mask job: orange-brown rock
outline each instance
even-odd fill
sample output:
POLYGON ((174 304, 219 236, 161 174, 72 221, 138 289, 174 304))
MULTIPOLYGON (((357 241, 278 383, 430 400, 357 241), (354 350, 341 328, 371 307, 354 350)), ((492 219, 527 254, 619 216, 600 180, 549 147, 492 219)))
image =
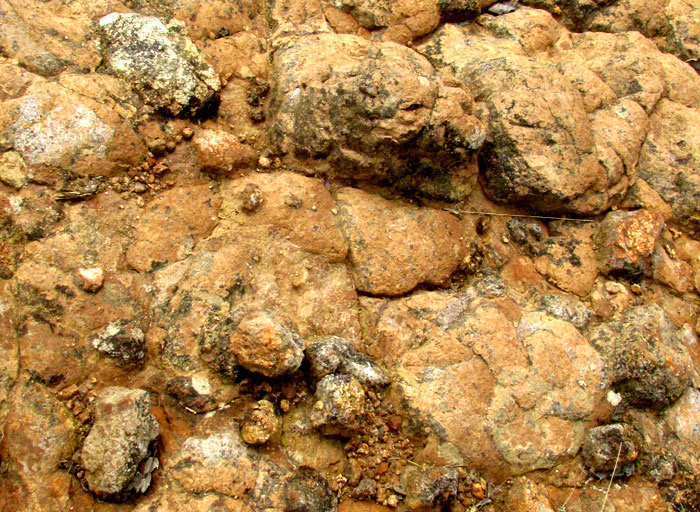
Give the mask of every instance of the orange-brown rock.
POLYGON ((357 290, 377 295, 399 295, 411 290, 421 283, 444 285, 448 283, 451 275, 461 264, 466 251, 460 224, 454 216, 442 211, 397 204, 369 194, 357 189, 346 188, 338 191, 338 225, 349 246, 349 257, 357 290))

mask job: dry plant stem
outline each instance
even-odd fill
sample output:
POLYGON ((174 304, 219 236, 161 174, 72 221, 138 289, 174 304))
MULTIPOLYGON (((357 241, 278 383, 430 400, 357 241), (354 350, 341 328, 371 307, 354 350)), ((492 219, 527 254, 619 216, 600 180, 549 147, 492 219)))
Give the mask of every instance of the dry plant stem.
POLYGON ((605 506, 613 480, 615 475, 619 460, 621 452, 622 442, 621 442, 618 449, 618 453, 616 459, 612 474, 607 488, 601 508, 601 512, 604 512, 605 506))
POLYGON ((527 215, 523 214, 498 213, 492 212, 485 212, 466 210, 447 208, 443 208, 444 211, 455 214, 481 215, 494 216, 511 217, 532 218, 550 220, 557 220, 581 222, 596 222, 591 219, 584 219, 550 216, 527 215))

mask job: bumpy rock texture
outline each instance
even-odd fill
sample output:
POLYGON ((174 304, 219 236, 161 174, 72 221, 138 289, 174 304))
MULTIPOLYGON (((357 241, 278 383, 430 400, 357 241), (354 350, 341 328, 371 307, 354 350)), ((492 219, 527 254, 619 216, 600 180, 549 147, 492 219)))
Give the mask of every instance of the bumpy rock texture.
POLYGON ((700 5, 697 1, 469 0, 100 0, 93 2, 0 1, 0 510, 134 512, 425 511, 637 511, 699 510, 700 311, 700 5))

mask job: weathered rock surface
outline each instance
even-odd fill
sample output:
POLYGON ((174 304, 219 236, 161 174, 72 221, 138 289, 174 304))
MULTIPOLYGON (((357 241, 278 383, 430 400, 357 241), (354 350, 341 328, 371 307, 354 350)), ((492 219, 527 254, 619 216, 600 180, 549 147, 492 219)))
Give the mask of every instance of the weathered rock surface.
POLYGON ((210 130, 202 130, 195 135, 192 141, 201 169, 216 174, 231 175, 234 171, 250 166, 256 162, 257 156, 251 147, 242 143, 233 135, 227 132, 210 130))
POLYGON ((432 196, 458 198, 468 195, 475 174, 474 157, 484 138, 483 126, 472 114, 473 100, 468 91, 456 80, 441 81, 432 65, 423 57, 406 47, 385 43, 370 43, 359 37, 347 35, 317 34, 292 41, 275 51, 273 63, 274 82, 271 93, 271 138, 279 151, 328 163, 328 171, 343 177, 392 183, 400 188, 415 190, 432 196))
POLYGON ((131 490, 130 485, 136 475, 138 466, 148 455, 149 444, 157 438, 160 431, 158 421, 149 410, 150 400, 148 393, 143 390, 133 390, 117 387, 108 387, 100 393, 95 406, 95 422, 85 440, 81 455, 81 464, 85 472, 85 477, 90 491, 101 497, 117 498, 131 490))
POLYGON ((592 337, 592 342, 607 361, 610 378, 618 391, 632 404, 657 408, 665 407, 678 399, 689 384, 692 372, 690 356, 664 311, 657 305, 629 307, 624 313, 621 320, 602 325, 592 337))
POLYGON ((138 163, 145 157, 146 148, 130 124, 132 113, 118 104, 129 101, 129 96, 113 78, 89 75, 74 84, 69 81, 47 82, 38 78, 25 90, 23 95, 3 102, 0 117, 0 144, 5 150, 12 148, 15 156, 5 155, 5 159, 12 158, 20 168, 11 181, 18 185, 30 178, 41 183, 57 184, 62 178, 65 182, 74 177, 88 177, 110 175, 124 167, 138 163), (22 165, 27 166, 28 171, 21 171, 22 165), (17 163, 18 155, 24 164, 17 163))
POLYGON ((186 37, 184 23, 173 20, 164 25, 158 18, 132 13, 111 13, 99 20, 103 60, 108 71, 130 83, 144 100, 158 110, 163 110, 175 116, 184 112, 195 113, 199 110, 205 110, 220 88, 220 82, 213 69, 201 58, 195 45, 186 37))
POLYGON ((137 510, 215 512, 471 510, 601 510, 656 510, 700 510, 698 443, 700 233, 697 173, 700 78, 697 71, 697 0, 590 2, 575 0, 488 0, 268 0, 161 0, 73 2, 0 0, 0 507, 38 512, 137 510), (116 387, 142 398, 124 398, 126 411, 108 413, 99 394, 116 387), (255 312, 266 312, 266 320, 246 331, 255 312))
POLYGON ((476 298, 478 292, 473 289, 464 295, 428 292, 386 303, 369 338, 378 344, 373 347, 395 373, 410 407, 417 409, 435 429, 458 447, 466 463, 490 471, 514 473, 537 467, 550 467, 563 457, 571 456, 577 452, 583 440, 583 420, 593 413, 602 397, 605 386, 603 361, 572 324, 540 313, 532 313, 522 318, 516 327, 493 302, 476 298))
POLYGON ((357 290, 377 295, 399 295, 409 291, 421 283, 444 285, 448 283, 451 275, 462 263, 466 250, 459 221, 449 213, 430 209, 423 209, 397 204, 366 193, 358 189, 345 188, 338 191, 338 225, 349 246, 349 257, 357 290), (407 246, 413 249, 408 253, 403 250, 407 246))
POLYGON ((342 236, 336 224, 335 216, 338 212, 333 197, 321 181, 289 172, 275 172, 267 174, 254 174, 232 181, 224 188, 221 218, 222 230, 236 230, 238 226, 256 226, 282 232, 292 242, 310 253, 322 255, 332 262, 344 262, 348 250, 347 242, 342 236), (251 185, 258 190, 262 201, 254 210, 244 208, 244 203, 249 202, 249 196, 245 191, 251 185))

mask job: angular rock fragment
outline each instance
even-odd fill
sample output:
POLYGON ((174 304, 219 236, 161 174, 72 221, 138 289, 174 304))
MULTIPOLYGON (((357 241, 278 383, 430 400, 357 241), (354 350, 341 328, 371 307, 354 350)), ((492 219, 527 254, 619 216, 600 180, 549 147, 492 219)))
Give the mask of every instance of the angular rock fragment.
POLYGON ((158 110, 163 110, 175 115, 187 112, 193 114, 207 108, 221 87, 219 79, 214 70, 201 58, 195 45, 186 37, 184 23, 174 20, 164 25, 158 18, 134 13, 115 13, 102 17, 99 22, 103 59, 108 71, 130 83, 143 99, 158 110))
POLYGON ((407 292, 420 283, 445 285, 463 261, 467 246, 461 239, 462 230, 458 219, 446 212, 432 209, 411 207, 397 204, 354 188, 343 188, 338 193, 338 224, 349 245, 349 255, 356 287, 360 291, 378 295, 397 295, 407 292))
POLYGON ((663 218, 658 214, 645 210, 639 210, 631 212, 617 211, 609 213, 600 225, 595 237, 597 267, 604 274, 619 275, 631 277, 637 277, 650 274, 652 267, 652 256, 656 249, 656 245, 664 225, 663 218))
POLYGON ((241 437, 246 444, 257 445, 264 444, 280 430, 279 420, 275 413, 273 404, 266 400, 259 400, 246 415, 243 420, 241 427, 241 437))
POLYGON ((621 467, 626 464, 635 461, 639 455, 642 445, 642 437, 629 425, 617 423, 593 428, 586 433, 581 453, 584 464, 596 471, 611 471, 617 466, 621 467))
POLYGON ((603 324, 592 336, 591 341, 606 360, 615 389, 623 395, 624 399, 635 405, 662 408, 672 403, 680 397, 688 385, 692 374, 692 361, 677 331, 670 322, 665 312, 659 306, 653 305, 629 307, 624 313, 621 320, 603 324))
POLYGON ((240 365, 250 371, 260 373, 268 377, 277 377, 295 372, 300 366, 304 356, 304 340, 294 331, 290 321, 268 311, 260 311, 248 314, 239 324, 236 333, 231 337, 230 348, 240 365))
POLYGON ((129 489, 142 461, 148 457, 149 444, 159 436, 159 423, 149 409, 150 403, 148 392, 138 389, 134 390, 121 387, 108 387, 101 392, 95 406, 95 422, 85 440, 82 451, 81 460, 89 490, 102 498, 121 498, 129 489))
POLYGON ((389 378, 381 367, 372 361, 367 355, 360 353, 345 339, 335 336, 327 336, 313 339, 306 350, 306 357, 309 363, 311 374, 315 379, 319 380, 329 375, 337 374, 348 375, 355 378, 362 384, 369 387, 384 386, 390 383, 389 378))
POLYGON ((197 132, 192 141, 201 169, 215 174, 228 175, 239 169, 251 166, 255 163, 257 156, 253 148, 240 142, 237 137, 227 132, 206 129, 197 132))
POLYGON ((571 234, 551 237, 542 244, 538 250, 534 268, 550 282, 562 290, 581 296, 587 295, 592 289, 598 274, 595 262, 595 256, 592 245, 584 233, 573 232, 571 234))
POLYGON ((102 353, 114 360, 117 365, 127 367, 140 365, 144 362, 146 355, 146 351, 145 336, 138 322, 131 322, 124 320, 118 320, 110 323, 102 332, 95 335, 91 338, 92 347, 102 353))
POLYGON ((79 287, 85 291, 93 293, 98 291, 103 286, 104 280, 104 270, 99 267, 80 267, 75 270, 76 281, 79 287))
POLYGON ((365 409, 365 393, 360 383, 354 378, 348 375, 328 375, 318 382, 316 392, 314 396, 314 404, 310 414, 310 420, 313 427, 328 435, 347 435, 362 428, 365 409))
POLYGON ((402 487, 406 491, 405 504, 408 510, 423 510, 432 509, 446 503, 457 494, 458 475, 456 468, 442 467, 423 467, 407 466, 401 477, 402 487))
POLYGON ((338 503, 335 494, 325 479, 313 469, 306 466, 302 466, 293 474, 288 478, 285 484, 282 497, 282 503, 284 507, 284 512, 336 512, 338 503))

